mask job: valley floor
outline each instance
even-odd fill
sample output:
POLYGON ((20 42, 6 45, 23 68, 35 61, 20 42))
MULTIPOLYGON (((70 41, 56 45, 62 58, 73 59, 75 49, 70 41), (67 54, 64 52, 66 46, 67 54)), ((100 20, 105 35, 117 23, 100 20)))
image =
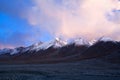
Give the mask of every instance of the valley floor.
POLYGON ((49 64, 26 64, 20 65, 22 64, 15 64, 17 65, 13 64, 9 65, 5 64, 0 64, 0 80, 120 80, 120 65, 116 64, 109 63, 100 61, 100 60, 98 61, 97 59, 97 61, 93 59, 94 60, 88 60, 76 62, 69 63, 65 63, 49 64))

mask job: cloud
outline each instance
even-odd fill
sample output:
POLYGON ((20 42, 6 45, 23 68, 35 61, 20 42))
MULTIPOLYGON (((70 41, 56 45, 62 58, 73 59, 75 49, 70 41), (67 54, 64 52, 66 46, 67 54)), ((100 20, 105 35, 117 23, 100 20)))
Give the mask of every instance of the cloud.
POLYGON ((12 2, 9 0, 1 0, 0 3, 0 48, 9 47, 14 47, 30 45, 31 44, 40 41, 38 40, 47 41, 57 36, 57 37, 61 36, 65 38, 77 37, 78 36, 86 38, 90 40, 96 38, 98 38, 102 36, 109 36, 116 40, 120 40, 119 33, 120 35, 120 1, 116 0, 12 0, 12 2))
POLYGON ((85 37, 89 39, 92 39, 103 36, 109 36, 116 39, 117 40, 119 39, 120 41, 120 37, 118 37, 119 33, 118 30, 120 30, 120 20, 119 15, 120 17, 120 13, 119 9, 120 9, 118 0, 33 0, 34 4, 35 3, 33 7, 32 8, 28 10, 28 13, 26 17, 30 24, 35 26, 39 26, 44 30, 48 31, 54 36, 63 36, 69 38, 74 36, 78 36, 85 37), (115 10, 117 11, 112 11, 115 10))
POLYGON ((39 27, 33 27, 32 25, 28 24, 28 22, 29 21, 25 20, 26 13, 27 15, 27 10, 29 10, 34 4, 35 3, 31 1, 33 0, 12 0, 12 2, 9 0, 0 0, 0 48, 12 48, 22 46, 27 46, 32 44, 36 42, 37 42, 41 41, 39 40, 46 41, 51 38, 51 35, 47 36, 48 32, 46 31, 41 30, 41 28, 39 27))
POLYGON ((115 10, 115 8, 112 12, 107 15, 109 21, 114 22, 117 24, 120 24, 120 10, 115 10))

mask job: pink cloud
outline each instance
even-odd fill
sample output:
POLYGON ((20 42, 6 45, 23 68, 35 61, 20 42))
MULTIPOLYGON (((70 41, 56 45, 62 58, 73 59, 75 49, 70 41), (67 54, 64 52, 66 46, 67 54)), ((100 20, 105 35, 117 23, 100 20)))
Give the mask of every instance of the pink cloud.
POLYGON ((89 39, 92 39, 97 38, 103 36, 110 36, 118 40, 119 39, 120 41, 120 37, 118 37, 119 33, 118 30, 120 30, 120 21, 117 22, 119 23, 112 22, 107 20, 106 14, 109 13, 111 13, 112 9, 119 9, 119 6, 115 6, 118 5, 118 0, 83 0, 85 1, 77 0, 62 0, 62 4, 58 5, 53 1, 55 0, 34 0, 35 4, 36 5, 29 10, 31 11, 28 11, 28 15, 27 18, 30 24, 32 25, 39 26, 48 31, 53 35, 56 36, 61 36, 61 35, 65 37, 70 38, 74 36, 80 36, 85 37, 89 39))
POLYGON ((11 45, 9 45, 1 44, 0 42, 0 49, 7 48, 11 48, 11 49, 15 47, 11 45))

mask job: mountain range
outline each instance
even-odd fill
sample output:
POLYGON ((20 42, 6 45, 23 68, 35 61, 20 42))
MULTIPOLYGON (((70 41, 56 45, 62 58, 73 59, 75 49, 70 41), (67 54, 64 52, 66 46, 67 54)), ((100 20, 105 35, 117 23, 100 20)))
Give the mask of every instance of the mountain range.
POLYGON ((113 63, 120 64, 120 43, 119 41, 115 41, 110 38, 106 37, 101 37, 100 39, 89 42, 81 38, 78 38, 72 39, 69 41, 65 41, 59 38, 55 38, 54 40, 47 42, 39 42, 27 47, 19 47, 12 49, 5 48, 0 50, 0 63, 5 63, 10 64, 14 63, 15 64, 23 64, 30 63, 28 64, 39 63, 50 63, 67 62, 72 62, 85 60, 94 59, 104 61, 111 63, 113 63))

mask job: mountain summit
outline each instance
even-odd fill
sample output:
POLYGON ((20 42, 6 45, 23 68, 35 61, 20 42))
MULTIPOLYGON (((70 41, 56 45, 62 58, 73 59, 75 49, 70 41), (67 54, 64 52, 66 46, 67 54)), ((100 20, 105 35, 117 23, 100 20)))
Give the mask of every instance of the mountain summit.
POLYGON ((67 62, 84 60, 89 59, 97 59, 114 63, 120 63, 120 42, 111 40, 112 39, 107 38, 103 37, 105 38, 100 38, 99 40, 94 42, 95 43, 91 45, 90 43, 85 40, 81 38, 77 38, 73 39, 69 42, 65 41, 60 38, 55 38, 55 39, 48 42, 42 42, 36 43, 30 46, 26 47, 20 47, 13 49, 4 49, 0 50, 0 62, 7 63, 46 63, 67 62))
POLYGON ((12 49, 7 49, 7 48, 0 50, 0 54, 3 54, 10 53, 10 55, 18 54, 19 53, 23 53, 27 51, 29 52, 36 51, 36 52, 40 50, 45 50, 51 47, 56 48, 58 48, 63 47, 67 45, 74 44, 77 46, 85 45, 89 46, 94 44, 95 43, 99 41, 105 41, 105 42, 109 41, 113 41, 111 38, 107 37, 102 37, 97 40, 96 40, 93 42, 88 42, 88 41, 84 39, 79 37, 80 38, 73 38, 69 40, 71 41, 64 41, 63 39, 56 37, 58 38, 56 38, 53 40, 46 42, 41 42, 41 41, 30 46, 26 47, 20 47, 12 49))

